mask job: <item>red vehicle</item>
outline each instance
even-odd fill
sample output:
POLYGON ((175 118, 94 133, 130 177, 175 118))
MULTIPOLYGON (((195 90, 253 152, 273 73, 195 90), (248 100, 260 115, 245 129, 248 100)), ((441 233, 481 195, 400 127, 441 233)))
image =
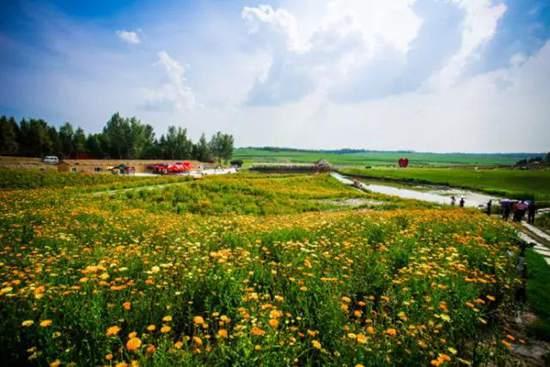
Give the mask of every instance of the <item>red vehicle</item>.
POLYGON ((161 163, 152 165, 148 167, 153 173, 160 174, 175 174, 187 172, 191 170, 192 168, 191 162, 187 161, 182 162, 170 163, 161 163))

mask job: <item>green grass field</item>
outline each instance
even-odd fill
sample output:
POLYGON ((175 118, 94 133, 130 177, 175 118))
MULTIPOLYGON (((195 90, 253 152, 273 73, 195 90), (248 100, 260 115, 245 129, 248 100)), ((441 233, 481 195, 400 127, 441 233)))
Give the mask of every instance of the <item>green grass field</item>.
POLYGON ((457 168, 413 168, 404 169, 394 168, 379 168, 365 169, 349 168, 341 170, 347 174, 354 174, 372 178, 386 179, 438 184, 474 189, 502 196, 516 198, 529 198, 533 197, 537 200, 550 201, 550 169, 530 170, 506 169, 507 168, 491 169, 457 168))
POLYGON ((527 299, 530 306, 536 313, 539 318, 530 328, 530 331, 540 339, 550 340, 550 268, 541 255, 532 250, 528 250, 527 255, 528 282, 527 285, 527 299))
POLYGON ((252 163, 312 163, 324 158, 332 164, 340 166, 356 166, 362 168, 366 166, 395 166, 399 158, 408 157, 412 166, 441 166, 464 165, 511 165, 519 160, 532 157, 533 154, 516 153, 512 154, 476 154, 454 153, 429 153, 407 152, 354 152, 348 153, 324 151, 290 150, 281 149, 277 151, 255 148, 239 148, 234 151, 234 159, 242 159, 248 166, 252 163))

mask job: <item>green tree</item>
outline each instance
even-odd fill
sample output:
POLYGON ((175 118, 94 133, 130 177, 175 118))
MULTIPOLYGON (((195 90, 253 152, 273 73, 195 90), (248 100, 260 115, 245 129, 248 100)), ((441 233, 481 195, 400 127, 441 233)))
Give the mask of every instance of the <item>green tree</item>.
POLYGON ((131 131, 129 120, 124 118, 117 112, 111 118, 107 123, 103 130, 103 134, 105 135, 105 140, 107 144, 108 152, 112 158, 129 158, 130 151, 131 131))
POLYGON ((233 136, 228 134, 224 134, 218 131, 211 139, 209 145, 211 153, 218 162, 224 161, 226 162, 231 159, 233 153, 234 145, 234 140, 233 136))
POLYGON ((187 138, 187 130, 181 127, 169 126, 166 136, 162 136, 160 142, 163 158, 168 159, 190 159, 192 156, 193 143, 187 138))
POLYGON ((73 138, 73 144, 74 150, 76 154, 82 153, 86 153, 87 152, 86 147, 86 136, 83 129, 79 127, 75 132, 73 138))
POLYGON ((59 129, 59 138, 61 145, 61 152, 64 157, 69 157, 73 154, 74 150, 74 131, 73 127, 69 122, 65 122, 59 129))
POLYGON ((192 155, 193 159, 203 162, 206 162, 211 160, 212 159, 210 150, 209 145, 204 134, 204 132, 197 143, 193 145, 193 153, 192 155))
POLYGON ((16 154, 18 150, 18 144, 17 140, 18 130, 18 126, 13 117, 9 118, 5 116, 0 116, 0 154, 16 154))

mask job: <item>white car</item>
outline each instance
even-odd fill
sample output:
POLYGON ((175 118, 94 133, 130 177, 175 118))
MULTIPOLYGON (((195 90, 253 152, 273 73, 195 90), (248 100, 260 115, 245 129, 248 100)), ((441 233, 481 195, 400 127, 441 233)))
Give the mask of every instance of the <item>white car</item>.
POLYGON ((58 164, 59 162, 59 158, 56 156, 45 156, 43 160, 44 163, 49 164, 58 164))

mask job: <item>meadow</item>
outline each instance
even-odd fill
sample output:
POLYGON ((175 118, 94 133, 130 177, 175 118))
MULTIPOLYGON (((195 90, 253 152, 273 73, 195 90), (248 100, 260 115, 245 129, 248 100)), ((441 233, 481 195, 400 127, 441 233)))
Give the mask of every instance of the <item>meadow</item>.
POLYGON ((337 166, 352 166, 362 168, 366 166, 395 166, 401 157, 408 157, 412 166, 450 166, 479 165, 483 166, 512 165, 520 160, 531 158, 534 154, 520 153, 501 154, 463 153, 435 153, 387 151, 326 151, 281 149, 271 148, 267 149, 257 148, 236 148, 232 158, 244 160, 246 166, 256 163, 313 163, 321 159, 325 159, 337 166))
POLYGON ((86 176, 73 175, 74 190, 54 184, 36 188, 16 188, 0 191, 0 354, 7 365, 197 366, 237 366, 322 365, 353 366, 502 364, 512 358, 508 349, 514 337, 508 334, 502 317, 515 308, 513 297, 519 282, 516 276, 517 240, 513 226, 474 211, 423 206, 419 203, 369 194, 341 186, 328 176, 272 176, 248 174, 174 183, 163 187, 125 189, 127 177, 108 178, 115 181, 91 183, 86 176), (336 203, 352 199, 381 201, 376 210, 363 207, 353 209, 336 203), (76 190, 81 178, 87 190, 76 190))
POLYGON ((458 167, 450 168, 416 168, 412 167, 407 169, 391 168, 375 168, 369 169, 347 168, 340 170, 346 174, 355 175, 364 177, 409 182, 445 185, 482 191, 500 196, 521 199, 533 199, 550 202, 550 169, 543 169, 523 170, 507 168, 496 168, 490 169, 458 167))

